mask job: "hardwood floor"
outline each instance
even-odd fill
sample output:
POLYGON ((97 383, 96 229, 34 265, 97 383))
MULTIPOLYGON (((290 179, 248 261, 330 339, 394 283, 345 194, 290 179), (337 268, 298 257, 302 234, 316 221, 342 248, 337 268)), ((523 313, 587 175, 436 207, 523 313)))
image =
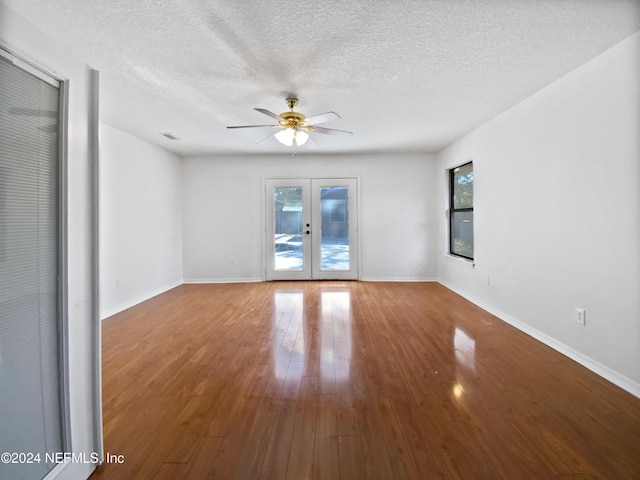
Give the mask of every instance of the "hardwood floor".
POLYGON ((103 393, 105 450, 112 455, 124 455, 124 463, 103 464, 91 478, 97 479, 431 479, 640 479, 640 400, 435 283, 271 282, 248 284, 184 285, 103 321, 103 393))

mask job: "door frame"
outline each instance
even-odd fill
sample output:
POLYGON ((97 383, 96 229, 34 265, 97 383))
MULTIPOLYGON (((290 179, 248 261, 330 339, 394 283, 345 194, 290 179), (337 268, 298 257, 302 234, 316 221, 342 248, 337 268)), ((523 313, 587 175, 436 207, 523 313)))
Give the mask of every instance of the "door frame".
MULTIPOLYGON (((263 276, 262 281, 285 280, 320 280, 324 279, 338 280, 342 279, 347 280, 361 280, 361 249, 362 242, 360 224, 360 205, 361 201, 360 186, 360 176, 271 176, 262 178, 262 193, 261 197, 262 207, 262 229, 263 233, 262 240, 263 276), (267 201, 267 182, 276 180, 288 181, 301 180, 308 181, 310 186, 313 180, 318 181, 338 181, 350 180, 355 182, 354 208, 350 209, 349 214, 349 223, 354 222, 356 248, 353 257, 356 263, 355 268, 349 271, 348 279, 343 275, 339 275, 345 271, 335 271, 336 275, 329 274, 321 276, 325 278, 314 278, 312 271, 308 279, 300 274, 297 279, 295 275, 276 275, 277 278, 270 277, 268 273, 268 260, 271 252, 269 251, 271 243, 268 239, 268 228, 267 221, 268 209, 272 208, 272 204, 267 201)), ((314 193, 310 187, 309 199, 314 198, 314 193)), ((320 232, 320 228, 315 228, 311 231, 316 231, 320 232)), ((312 218, 310 223, 315 227, 315 223, 312 218)), ((316 239, 315 243, 319 243, 316 239)), ((309 268, 313 268, 311 264, 309 268)))
POLYGON ((87 478, 104 458, 102 418, 101 335, 98 311, 98 282, 99 276, 98 235, 99 166, 98 159, 99 73, 55 50, 53 58, 47 49, 47 68, 42 65, 41 37, 22 27, 28 25, 0 4, 0 16, 7 18, 7 24, 14 27, 0 32, 0 56, 29 73, 59 89, 58 174, 58 292, 59 386, 62 447, 63 453, 84 454, 87 462, 75 462, 66 457, 55 465, 43 478, 87 478), (86 135, 77 138, 68 136, 74 125, 84 127, 86 135), (71 244, 76 255, 70 255, 71 244), (81 178, 87 182, 72 182, 81 178), (77 328, 68 328, 73 323, 77 328))

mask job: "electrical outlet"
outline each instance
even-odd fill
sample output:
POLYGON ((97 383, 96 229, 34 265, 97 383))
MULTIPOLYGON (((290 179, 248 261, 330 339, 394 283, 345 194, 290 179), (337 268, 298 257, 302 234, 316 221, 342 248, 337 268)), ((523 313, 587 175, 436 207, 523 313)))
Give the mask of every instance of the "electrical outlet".
POLYGON ((576 308, 576 323, 581 324, 579 325, 585 326, 586 324, 586 313, 584 309, 580 308, 576 308))
POLYGON ((237 260, 235 258, 231 258, 230 261, 230 266, 234 267, 237 266, 237 260))

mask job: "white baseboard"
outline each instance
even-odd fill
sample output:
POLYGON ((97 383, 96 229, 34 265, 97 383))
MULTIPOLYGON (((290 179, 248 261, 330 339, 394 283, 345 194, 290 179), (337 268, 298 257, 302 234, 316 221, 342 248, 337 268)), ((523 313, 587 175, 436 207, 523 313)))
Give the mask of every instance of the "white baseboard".
POLYGON ((185 283, 182 279, 169 285, 159 288, 147 293, 135 297, 119 305, 102 310, 99 317, 103 320, 114 315, 156 296, 181 285, 185 283))
MULTIPOLYGON (((59 463, 50 471, 47 474, 44 478, 44 480, 77 480, 89 478, 93 471, 97 468, 97 464, 80 462, 73 462, 69 460, 65 462, 59 463)), ((86 453, 81 457, 84 458, 91 459, 91 453, 86 453)))
MULTIPOLYGON (((185 284, 232 283, 256 283, 266 281, 262 278, 258 277, 241 277, 239 278, 191 278, 183 280, 185 284)), ((437 282, 439 281, 437 277, 364 277, 359 279, 360 281, 371 282, 437 282)))
POLYGON ((229 283, 255 283, 265 281, 259 277, 241 277, 239 278, 201 278, 185 279, 184 282, 186 284, 206 284, 229 283))
POLYGON ((367 282, 404 282, 408 283, 421 282, 437 282, 439 281, 437 277, 363 277, 359 280, 367 282))
POLYGON ((447 288, 458 294, 479 307, 534 338, 582 365, 588 369, 614 384, 635 396, 640 398, 640 384, 629 378, 572 348, 506 313, 489 305, 470 294, 445 281, 439 279, 438 282, 447 288))

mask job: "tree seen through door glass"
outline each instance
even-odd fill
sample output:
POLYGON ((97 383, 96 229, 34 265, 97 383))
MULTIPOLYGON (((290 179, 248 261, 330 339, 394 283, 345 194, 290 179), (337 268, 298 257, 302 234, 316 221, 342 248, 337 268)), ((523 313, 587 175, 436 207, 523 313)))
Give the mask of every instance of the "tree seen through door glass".
POLYGON ((303 220, 302 187, 279 187, 274 189, 274 226, 275 270, 303 270, 303 220))

